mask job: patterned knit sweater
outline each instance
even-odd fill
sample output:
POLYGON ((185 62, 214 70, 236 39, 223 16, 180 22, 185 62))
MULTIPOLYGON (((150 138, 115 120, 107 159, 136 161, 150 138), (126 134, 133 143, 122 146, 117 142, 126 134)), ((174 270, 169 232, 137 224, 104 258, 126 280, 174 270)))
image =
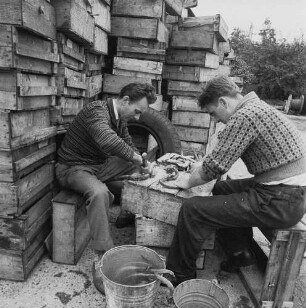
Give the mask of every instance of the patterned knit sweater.
POLYGON ((110 156, 117 156, 127 160, 131 160, 136 149, 128 132, 126 122, 121 120, 117 123, 114 112, 112 100, 105 101, 95 101, 88 104, 80 111, 71 124, 58 151, 59 163, 70 165, 79 165, 83 164, 94 165, 101 164, 110 156))
POLYGON ((286 117, 274 108, 259 99, 255 93, 251 92, 242 99, 236 110, 219 136, 219 140, 213 151, 204 158, 201 174, 203 178, 207 178, 214 179, 228 171, 235 161, 240 157, 246 165, 249 172, 254 175, 257 180, 263 183, 269 181, 280 180, 306 172, 306 161, 305 148, 298 130, 294 126, 286 117))

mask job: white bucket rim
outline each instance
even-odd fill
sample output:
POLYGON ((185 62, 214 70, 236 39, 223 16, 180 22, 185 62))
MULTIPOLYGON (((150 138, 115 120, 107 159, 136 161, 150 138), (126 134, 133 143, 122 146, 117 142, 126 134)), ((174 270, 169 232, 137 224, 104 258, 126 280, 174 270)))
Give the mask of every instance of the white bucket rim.
POLYGON ((99 269, 101 273, 102 277, 102 280, 105 279, 110 282, 118 286, 130 288, 136 289, 134 288, 142 288, 145 286, 154 285, 158 280, 156 277, 155 280, 149 283, 144 284, 135 286, 131 286, 122 284, 115 282, 110 279, 104 274, 102 270, 103 262, 104 257, 110 252, 116 250, 118 250, 122 248, 140 248, 142 249, 151 251, 159 257, 164 264, 165 266, 165 263, 161 256, 153 250, 149 248, 143 246, 137 245, 121 245, 112 248, 105 252, 101 259, 99 263, 101 262, 101 264, 99 264, 99 269))

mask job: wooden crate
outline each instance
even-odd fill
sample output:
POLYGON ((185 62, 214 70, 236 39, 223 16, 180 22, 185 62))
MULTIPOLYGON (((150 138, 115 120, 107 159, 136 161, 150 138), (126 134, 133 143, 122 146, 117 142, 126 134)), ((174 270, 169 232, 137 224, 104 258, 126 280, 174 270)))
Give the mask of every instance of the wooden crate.
POLYGON ((40 198, 43 191, 49 187, 53 182, 55 177, 54 174, 54 164, 55 163, 51 162, 44 165, 38 169, 32 172, 18 181, 11 183, 0 182, 0 214, 2 215, 15 214, 20 215, 23 213, 31 206, 40 198))
POLYGON ((205 155, 207 151, 207 148, 208 144, 206 143, 199 143, 195 142, 181 141, 182 151, 183 151, 183 155, 192 155, 196 154, 199 158, 203 158, 205 155))
POLYGON ((200 108, 198 104, 198 100, 196 97, 180 96, 173 96, 172 99, 172 109, 175 111, 190 111, 199 113, 200 112, 206 112, 200 108))
POLYGON ((142 83, 146 82, 151 84, 151 79, 146 78, 132 77, 123 76, 117 75, 104 74, 103 81, 103 93, 114 94, 119 94, 121 89, 126 85, 133 82, 142 82, 142 83))
MULTIPOLYGON (((176 227, 170 224, 165 223, 160 221, 138 215, 136 215, 135 225, 136 227, 136 244, 139 245, 155 247, 169 248, 171 246, 175 231, 176 227)), ((214 248, 215 234, 214 232, 203 244, 202 248, 210 250, 214 248)))
POLYGON ((78 42, 86 44, 87 43, 93 43, 94 39, 94 17, 89 14, 87 10, 90 10, 90 6, 88 1, 82 0, 53 0, 52 3, 55 8, 56 12, 56 21, 57 29, 64 33, 71 38, 78 42))
POLYGON ((85 59, 85 53, 84 46, 81 45, 70 39, 69 37, 62 33, 58 33, 57 35, 58 47, 60 58, 60 63, 62 63, 65 67, 78 71, 83 71, 84 67, 85 59))
POLYGON ((95 26, 94 29, 94 35, 93 44, 91 48, 90 49, 91 52, 99 54, 107 55, 108 53, 108 34, 98 26, 95 26))
POLYGON ((0 108, 10 110, 26 110, 46 108, 55 104, 55 98, 57 94, 57 88, 55 85, 55 77, 44 75, 24 73, 19 73, 15 70, 0 70, 0 108))
POLYGON ((53 216, 53 251, 52 260, 55 262, 69 264, 76 264, 81 256, 90 239, 90 231, 86 213, 86 206, 81 195, 70 191, 63 190, 52 200, 53 216))
POLYGON ((210 126, 211 118, 209 114, 207 113, 200 112, 202 113, 200 113, 196 111, 189 111, 173 110, 172 115, 172 123, 175 125, 179 125, 188 127, 209 128, 210 126))
POLYGON ((164 0, 144 0, 132 1, 127 5, 126 1, 118 0, 112 0, 112 16, 120 16, 141 17, 154 18, 158 19, 162 19, 165 13, 165 9, 164 0))
POLYGON ((119 37, 117 41, 117 56, 128 58, 132 58, 136 59, 156 61, 165 62, 167 45, 166 43, 150 41, 150 40, 126 38, 119 37))
POLYGON ((103 66, 104 68, 106 64, 105 62, 105 58, 103 55, 99 55, 86 51, 85 56, 85 70, 86 76, 91 76, 101 74, 103 66))
POLYGON ((100 75, 96 75, 89 77, 87 77, 87 85, 86 94, 86 98, 90 98, 100 94, 102 91, 102 87, 103 79, 102 74, 98 74, 100 75))
POLYGON ((216 69, 219 67, 219 59, 218 55, 205 51, 199 50, 193 50, 173 49, 169 49, 171 50, 167 50, 166 61, 167 64, 179 65, 194 66, 216 69))
POLYGON ((57 68, 57 64, 59 61, 59 56, 57 50, 57 44, 53 41, 49 41, 42 38, 23 29, 17 28, 15 26, 2 24, 0 22, 0 40, 1 44, 0 49, 0 68, 9 69, 15 68, 24 71, 52 75, 50 74, 56 73, 57 68))
POLYGON ((171 15, 177 16, 181 16, 183 11, 184 5, 185 0, 165 0, 166 4, 166 12, 171 15))
POLYGON ((151 79, 161 80, 162 78, 161 74, 162 74, 163 63, 154 61, 141 60, 135 59, 118 57, 114 57, 113 70, 113 74, 116 75, 126 76, 133 77, 137 77, 151 79))
POLYGON ((0 249, 19 250, 24 250, 28 248, 31 243, 37 236, 46 223, 51 217, 52 208, 51 207, 51 201, 53 193, 50 191, 40 199, 29 209, 22 215, 18 217, 6 216, 0 216, 0 228, 1 232, 0 245, 0 249))
POLYGON ((176 129, 181 141, 185 141, 199 143, 206 143, 208 142, 209 134, 209 128, 197 127, 190 127, 178 125, 175 125, 176 129))
POLYGON ((217 55, 219 51, 218 48, 218 42, 215 33, 206 31, 173 31, 171 37, 169 47, 176 49, 184 49, 205 50, 211 52, 217 55))
POLYGON ((14 149, 22 147, 45 139, 54 129, 54 128, 50 126, 50 122, 49 107, 48 109, 44 109, 25 111, 19 111, 17 112, 4 110, 0 110, 0 148, 5 149, 14 149))
POLYGON ((179 26, 180 30, 187 31, 206 31, 213 32, 216 34, 218 41, 222 42, 226 42, 228 38, 228 27, 224 20, 223 19, 220 14, 219 14, 212 16, 190 17, 186 17, 179 26))
POLYGON ((196 97, 200 94, 201 94, 205 85, 205 83, 193 82, 179 81, 169 80, 167 93, 168 95, 187 96, 191 97, 196 96, 196 97))
POLYGON ((94 19, 95 25, 99 27, 105 31, 105 32, 110 33, 111 27, 111 25, 110 4, 103 0, 89 0, 89 1, 91 5, 91 13, 94 17, 94 19))
POLYGON ((111 36, 122 37, 127 37, 141 39, 145 39, 152 40, 160 42, 168 42, 168 31, 165 25, 158 19, 139 18, 127 17, 111 17, 111 36))
POLYGON ((185 0, 184 7, 185 9, 189 9, 197 6, 198 4, 198 0, 185 0))
POLYGON ((163 187, 158 181, 166 176, 166 171, 161 166, 157 165, 154 168, 156 173, 155 177, 142 181, 135 182, 129 181, 125 182, 123 188, 121 201, 123 209, 127 210, 135 214, 161 221, 175 226, 177 223, 178 216, 181 206, 183 200, 195 196, 208 196, 215 182, 213 181, 209 183, 186 190, 170 189, 163 187))
POLYGON ((58 95, 64 95, 70 97, 85 97, 87 86, 85 73, 75 71, 68 68, 61 64, 59 66, 59 71, 56 77, 56 83, 58 90, 58 95))
POLYGON ((32 31, 47 38, 54 39, 56 38, 55 17, 55 12, 54 7, 50 4, 48 0, 1 0, 0 5, 0 24, 9 24, 19 26, 32 31))
POLYGON ((45 223, 43 227, 38 234, 32 241, 29 245, 25 250, 16 250, 0 249, 0 278, 3 279, 18 281, 25 281, 28 277, 33 268, 37 265, 41 258, 46 252, 45 241, 50 233, 51 229, 52 229, 51 220, 50 220, 45 223))
POLYGON ((13 182, 18 180, 27 175, 39 167, 55 158, 56 149, 55 138, 52 136, 55 136, 55 130, 46 139, 18 149, 14 150, 10 150, 0 149, 0 159, 1 163, 0 168, 0 182, 13 182))

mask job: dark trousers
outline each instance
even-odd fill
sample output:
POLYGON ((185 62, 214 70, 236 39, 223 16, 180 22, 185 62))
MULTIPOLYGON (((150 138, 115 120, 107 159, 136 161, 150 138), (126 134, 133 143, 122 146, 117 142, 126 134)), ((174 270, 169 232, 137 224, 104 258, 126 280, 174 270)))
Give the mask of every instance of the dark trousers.
POLYGON ((216 183, 212 192, 214 196, 204 197, 195 197, 185 200, 182 205, 179 216, 175 234, 169 253, 167 261, 167 267, 175 273, 178 278, 194 278, 196 274, 196 259, 201 249, 203 243, 212 232, 218 230, 225 244, 227 252, 231 254, 237 252, 248 249, 253 236, 251 227, 258 227, 267 229, 284 228, 291 227, 300 221, 306 211, 306 187, 282 185, 263 185, 255 182, 251 179, 240 180, 222 181, 216 183))

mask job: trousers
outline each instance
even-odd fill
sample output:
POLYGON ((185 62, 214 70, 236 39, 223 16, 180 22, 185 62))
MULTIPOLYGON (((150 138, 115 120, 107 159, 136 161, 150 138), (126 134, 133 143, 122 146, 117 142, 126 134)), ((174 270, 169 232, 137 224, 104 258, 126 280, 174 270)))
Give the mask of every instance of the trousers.
POLYGON ((114 199, 113 193, 118 193, 122 186, 122 182, 113 182, 112 180, 119 175, 130 174, 136 171, 137 167, 132 163, 117 157, 111 157, 101 165, 77 165, 71 166, 57 163, 55 168, 57 180, 62 187, 72 190, 83 195, 85 199, 88 220, 89 222, 91 238, 91 245, 93 249, 100 251, 106 251, 114 246, 110 231, 109 220, 108 222, 109 208, 114 199))
POLYGON ((193 197, 184 201, 180 210, 177 226, 171 247, 167 259, 167 268, 171 270, 176 274, 177 278, 190 279, 196 277, 196 259, 201 249, 203 243, 211 234, 217 230, 225 246, 225 250, 230 254, 248 249, 253 238, 252 227, 258 227, 267 229, 286 228, 293 226, 300 221, 306 211, 306 187, 283 185, 265 185, 255 182, 251 179, 245 179, 243 180, 237 180, 221 181, 216 183, 212 192, 214 196, 202 197, 193 197))

